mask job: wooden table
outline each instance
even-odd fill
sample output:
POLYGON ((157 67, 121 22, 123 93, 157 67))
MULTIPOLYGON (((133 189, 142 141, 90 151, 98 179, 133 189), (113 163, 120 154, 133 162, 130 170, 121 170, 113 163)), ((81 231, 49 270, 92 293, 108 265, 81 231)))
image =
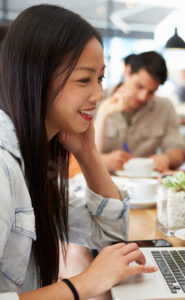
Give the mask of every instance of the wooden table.
POLYGON ((130 220, 129 229, 128 240, 152 239, 155 239, 160 238, 168 240, 172 245, 177 247, 184 246, 185 246, 185 241, 180 240, 178 239, 174 236, 167 236, 160 231, 156 229, 156 208, 151 208, 153 209, 131 209, 130 212, 130 220))

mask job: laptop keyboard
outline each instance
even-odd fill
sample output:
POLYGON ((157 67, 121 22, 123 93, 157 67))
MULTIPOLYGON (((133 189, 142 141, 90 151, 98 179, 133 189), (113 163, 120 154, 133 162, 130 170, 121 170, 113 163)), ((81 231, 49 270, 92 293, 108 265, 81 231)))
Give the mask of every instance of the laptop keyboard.
POLYGON ((151 251, 152 254, 155 260, 157 265, 163 276, 171 292, 171 293, 175 294, 180 288, 185 294, 185 250, 178 250, 180 251, 172 250, 166 250, 164 251, 151 251))

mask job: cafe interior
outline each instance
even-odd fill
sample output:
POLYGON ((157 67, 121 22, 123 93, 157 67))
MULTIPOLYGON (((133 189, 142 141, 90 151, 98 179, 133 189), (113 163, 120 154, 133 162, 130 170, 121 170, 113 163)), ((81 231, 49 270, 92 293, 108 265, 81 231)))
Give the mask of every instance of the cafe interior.
MULTIPOLYGON (((103 39, 104 57, 106 67, 103 83, 104 92, 120 83, 124 79, 126 67, 124 63, 124 58, 131 54, 138 54, 144 52, 155 51, 163 57, 166 63, 168 74, 167 80, 156 89, 155 96, 163 98, 168 98, 176 114, 183 143, 185 144, 185 17, 185 0, 179 0, 79 0, 47 0, 43 1, 37 0, 0 0, 0 25, 10 25, 19 13, 30 6, 43 3, 60 5, 79 14, 94 26, 101 34, 103 39)), ((127 190, 130 200, 129 217, 127 221, 127 233, 122 240, 141 242, 141 247, 165 247, 172 246, 181 248, 185 246, 185 167, 183 160, 177 168, 168 168, 161 172, 155 168, 151 155, 143 157, 134 154, 123 164, 122 168, 110 172, 110 176, 121 191, 127 190)), ((71 249, 67 263, 61 262, 62 273, 66 276, 74 275, 83 270, 97 253, 91 248, 91 253, 84 247, 71 244, 71 249)), ((69 173, 70 183, 74 188, 76 193, 83 194, 86 184, 80 168, 73 156, 71 156, 69 173)), ((99 299, 146 299, 128 297, 130 291, 121 286, 112 289, 112 294, 99 299)), ((131 154, 125 141, 123 141, 125 151, 131 154)), ((185 299, 185 295, 180 297, 178 299, 185 299)), ((185 278, 183 288, 185 292, 185 278)), ((155 299, 159 299, 157 295, 155 299)))

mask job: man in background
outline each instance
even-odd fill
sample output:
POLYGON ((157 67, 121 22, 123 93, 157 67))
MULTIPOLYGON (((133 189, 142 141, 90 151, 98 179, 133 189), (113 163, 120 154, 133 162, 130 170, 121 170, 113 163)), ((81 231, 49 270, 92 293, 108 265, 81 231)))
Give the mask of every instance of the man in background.
POLYGON ((140 157, 150 157, 154 159, 156 171, 163 172, 168 169, 176 169, 184 162, 184 144, 179 129, 179 122, 174 107, 168 99, 156 97, 155 92, 160 84, 163 84, 167 78, 167 71, 166 64, 161 55, 154 51, 150 51, 135 55, 129 55, 126 59, 124 81, 115 88, 113 94, 100 105, 96 117, 95 125, 96 131, 96 141, 99 151, 102 152, 102 158, 108 170, 112 172, 123 168, 123 164, 133 156, 140 157))

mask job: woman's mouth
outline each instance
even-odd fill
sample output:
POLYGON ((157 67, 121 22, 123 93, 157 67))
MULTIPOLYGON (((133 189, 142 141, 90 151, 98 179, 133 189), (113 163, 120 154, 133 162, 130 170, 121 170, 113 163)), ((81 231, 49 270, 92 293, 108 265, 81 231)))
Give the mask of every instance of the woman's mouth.
POLYGON ((83 118, 88 121, 91 121, 93 119, 93 115, 95 111, 94 109, 92 110, 84 110, 78 111, 83 118))

